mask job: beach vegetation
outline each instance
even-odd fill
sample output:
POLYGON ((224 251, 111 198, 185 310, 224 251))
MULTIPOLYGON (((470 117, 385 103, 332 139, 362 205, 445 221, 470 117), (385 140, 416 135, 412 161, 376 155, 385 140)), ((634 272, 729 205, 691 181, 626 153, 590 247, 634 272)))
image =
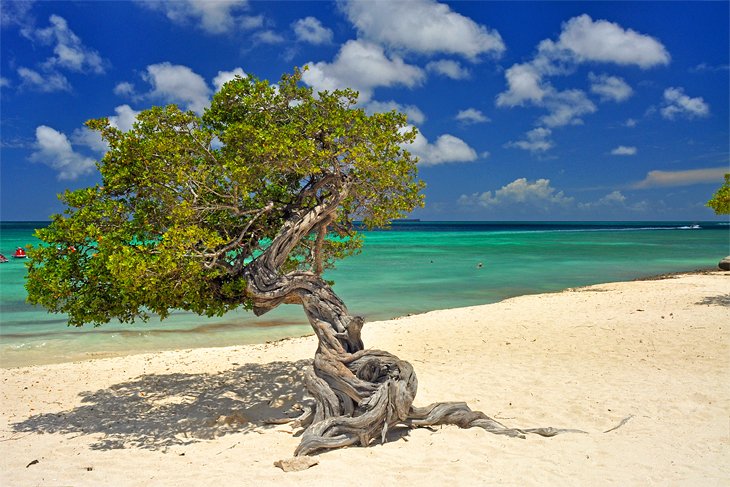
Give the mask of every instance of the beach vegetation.
POLYGON ((725 215, 730 214, 730 173, 726 173, 724 176, 724 184, 714 193, 712 198, 707 202, 707 206, 711 208, 719 215, 725 215))

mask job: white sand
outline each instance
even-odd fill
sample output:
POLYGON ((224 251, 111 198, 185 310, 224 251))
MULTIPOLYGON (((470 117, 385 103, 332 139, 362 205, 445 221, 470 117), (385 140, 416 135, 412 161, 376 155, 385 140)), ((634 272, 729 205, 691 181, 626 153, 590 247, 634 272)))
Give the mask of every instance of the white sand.
POLYGON ((420 381, 416 405, 443 400, 461 400, 512 427, 550 426, 582 429, 589 434, 566 434, 551 438, 531 436, 523 440, 492 435, 480 429, 461 430, 453 426, 394 433, 387 444, 336 450, 317 455, 320 464, 306 471, 285 473, 272 465, 275 460, 291 456, 299 441, 288 425, 263 426, 260 419, 281 414, 302 395, 297 361, 311 358, 316 345, 313 336, 264 345, 166 352, 54 365, 0 370, 0 486, 244 485, 518 485, 730 485, 730 272, 660 280, 607 284, 550 294, 519 297, 492 305, 440 311, 365 326, 365 345, 388 350, 413 363, 420 381))

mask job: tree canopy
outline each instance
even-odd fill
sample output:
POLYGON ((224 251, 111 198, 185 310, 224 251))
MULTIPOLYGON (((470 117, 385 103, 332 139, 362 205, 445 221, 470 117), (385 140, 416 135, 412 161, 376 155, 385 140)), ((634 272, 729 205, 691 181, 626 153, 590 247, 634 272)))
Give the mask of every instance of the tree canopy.
POLYGON ((362 241, 352 224, 357 220, 369 227, 383 225, 422 204, 422 182, 417 178, 416 159, 404 148, 417 133, 406 125, 406 117, 396 112, 368 114, 356 106, 357 93, 349 89, 315 93, 302 85, 299 69, 274 84, 251 76, 234 78, 217 93, 202 117, 172 105, 141 111, 131 131, 121 131, 103 117, 86 123, 108 143, 108 151, 97 165, 102 178, 99 185, 64 193, 60 197, 66 208, 63 214, 52 216, 52 224, 36 233, 44 243, 31 249, 27 287, 30 302, 69 315, 69 324, 103 323, 115 318, 127 323, 154 313, 164 318, 175 308, 206 315, 219 315, 233 308, 254 306, 246 291, 246 268, 260 256, 288 223, 328 201, 333 210, 304 233, 278 261, 282 272, 301 270, 317 274, 359 249, 362 241))
POLYGON ((730 214, 730 173, 726 173, 724 176, 724 183, 714 194, 712 198, 708 201, 707 206, 711 208, 719 215, 726 214, 730 214))

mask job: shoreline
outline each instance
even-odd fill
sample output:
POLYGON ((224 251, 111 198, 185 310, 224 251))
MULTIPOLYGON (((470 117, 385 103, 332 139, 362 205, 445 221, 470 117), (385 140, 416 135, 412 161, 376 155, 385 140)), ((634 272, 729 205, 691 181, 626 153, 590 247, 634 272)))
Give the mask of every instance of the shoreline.
MULTIPOLYGON (((119 350, 106 350, 70 352, 65 356, 44 357, 40 362, 36 357, 28 358, 23 357, 19 360, 8 360, 9 356, 7 352, 0 360, 0 370, 68 363, 74 363, 83 361, 130 356, 144 354, 167 352, 172 352, 191 349, 226 348, 242 345, 267 344, 293 338, 313 336, 313 332, 303 316, 301 324, 287 323, 282 323, 281 326, 286 328, 303 327, 302 333, 283 337, 260 340, 253 338, 237 343, 215 345, 187 346, 155 347, 144 350, 136 350, 132 348, 119 350)), ((723 271, 711 268, 704 268, 688 271, 682 271, 654 274, 635 278, 630 281, 640 281, 668 279, 684 275, 697 275, 710 274, 723 271)), ((477 304, 465 307, 480 306, 498 303, 521 296, 559 293, 583 287, 597 286, 606 283, 598 283, 576 287, 566 287, 558 290, 514 295, 492 303, 477 304)), ((421 312, 404 314, 385 319, 379 319, 364 322, 366 327, 372 322, 395 320, 399 320, 406 317, 417 316, 439 310, 429 310, 421 312)), ((107 331, 103 330, 107 333, 152 333, 169 332, 164 330, 107 331)), ((42 355, 43 350, 23 351, 12 353, 42 355)), ((457 306, 455 307, 443 308, 443 310, 457 310, 465 306, 457 306)), ((96 329, 87 331, 87 333, 94 333, 96 329)), ((273 325, 262 325, 267 328, 273 325)), ((608 281, 612 282, 625 282, 623 281, 608 281)), ((176 333, 172 329, 169 333, 176 333)), ((256 325, 257 330, 260 325, 256 325)))
POLYGON ((505 485, 586 484, 642 485, 647 483, 720 485, 729 477, 730 433, 727 422, 730 403, 730 273, 719 271, 706 274, 686 274, 668 279, 607 283, 550 293, 519 296, 492 304, 427 312, 394 320, 370 322, 362 331, 366 346, 387 350, 412 363, 420 380, 416 406, 444 400, 464 401, 509 426, 576 428, 589 433, 545 438, 530 436, 524 440, 495 436, 478 429, 463 430, 453 427, 392 432, 386 444, 330 451, 316 456, 321 464, 303 472, 285 473, 273 466, 274 461, 291 456, 299 441, 289 425, 266 425, 264 419, 289 415, 304 398, 302 370, 312 359, 317 342, 313 335, 254 345, 172 351, 0 370, 0 485, 153 485, 232 484, 243 478, 255 485, 318 485, 350 481, 354 472, 362 472, 362 485, 376 485, 385 478, 407 485, 440 483, 505 485))

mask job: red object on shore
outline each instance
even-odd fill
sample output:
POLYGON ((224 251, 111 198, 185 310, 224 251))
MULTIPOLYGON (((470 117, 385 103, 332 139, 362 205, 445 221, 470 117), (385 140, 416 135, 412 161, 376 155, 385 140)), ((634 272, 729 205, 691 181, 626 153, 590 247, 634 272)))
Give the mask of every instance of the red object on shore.
POLYGON ((23 248, 18 247, 13 255, 14 258, 25 258, 27 257, 25 252, 23 248))

